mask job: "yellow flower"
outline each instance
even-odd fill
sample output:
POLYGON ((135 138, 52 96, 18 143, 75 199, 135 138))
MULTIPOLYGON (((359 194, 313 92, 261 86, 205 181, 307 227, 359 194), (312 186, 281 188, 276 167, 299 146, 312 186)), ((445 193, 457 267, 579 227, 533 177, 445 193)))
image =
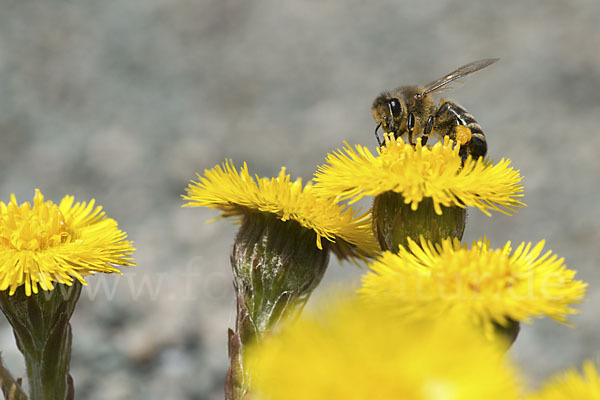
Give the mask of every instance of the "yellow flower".
POLYGON ((303 227, 316 233, 318 249, 322 249, 322 238, 335 243, 332 249, 341 258, 351 255, 363 256, 375 254, 379 249, 371 231, 371 220, 368 212, 359 215, 360 210, 342 206, 331 200, 316 196, 313 185, 309 183, 303 186, 300 178, 292 182, 283 167, 278 176, 274 178, 251 177, 245 162, 239 173, 232 161, 228 160, 222 165, 206 171, 204 176, 198 175, 199 182, 192 181, 186 190, 188 194, 182 197, 189 201, 184 207, 200 206, 221 209, 223 217, 243 215, 252 211, 274 214, 282 221, 294 220, 303 227))
POLYGON ((421 239, 421 246, 409 239, 409 248, 400 247, 398 255, 387 252, 369 266, 372 271, 364 276, 362 286, 359 290, 362 298, 369 303, 386 306, 406 318, 434 317, 447 314, 453 310, 477 323, 483 324, 487 334, 491 334, 494 323, 504 327, 508 326, 511 320, 529 322, 534 317, 548 316, 560 322, 565 322, 565 316, 577 312, 569 305, 580 302, 585 292, 586 284, 573 279, 576 272, 566 268, 563 261, 549 251, 540 256, 544 245, 544 240, 534 246, 523 243, 513 252, 509 241, 502 249, 490 249, 489 242, 482 240, 473 243, 470 249, 459 241, 446 239, 438 246, 421 239))
POLYGON ((317 196, 311 183, 303 185, 300 179, 293 181, 283 167, 276 178, 251 177, 246 164, 238 171, 230 159, 223 164, 215 167, 198 176, 198 181, 190 183, 183 198, 189 201, 184 206, 199 206, 221 209, 223 217, 240 216, 241 224, 232 251, 231 260, 237 303, 236 329, 229 336, 229 353, 231 362, 226 386, 227 398, 243 398, 247 392, 248 386, 245 350, 248 345, 259 341, 283 321, 294 318, 300 313, 311 294, 321 281, 329 261, 330 250, 340 258, 364 259, 378 254, 379 248, 372 232, 369 211, 360 215, 360 211, 338 204, 336 200, 317 196))
POLYGON ((576 369, 571 369, 559 375, 555 376, 547 383, 543 387, 538 394, 528 397, 528 400, 596 400, 600 399, 600 378, 597 370, 594 364, 590 361, 586 361, 583 365, 583 375, 579 373, 576 369))
POLYGON ((347 302, 328 307, 328 311, 317 315, 303 315, 300 320, 285 328, 279 335, 268 338, 249 351, 249 370, 252 377, 253 394, 259 400, 321 400, 342 399, 346 400, 383 399, 424 400, 436 399, 453 400, 507 400, 516 399, 519 388, 514 367, 504 358, 503 350, 495 343, 485 340, 481 334, 452 319, 421 323, 408 323, 392 318, 382 309, 365 307, 357 302, 347 302))
POLYGON ((38 285, 43 290, 53 290, 53 282, 71 285, 74 278, 86 285, 84 277, 98 272, 113 273, 121 273, 114 265, 135 265, 131 256, 133 249, 130 242, 126 241, 126 234, 118 229, 116 221, 106 217, 101 207, 94 207, 94 199, 87 203, 74 203, 73 196, 65 196, 59 205, 46 201, 40 191, 36 189, 32 207, 28 201, 19 206, 13 194, 9 203, 0 202, 0 290, 10 289, 9 295, 13 295, 18 286, 25 285, 25 294, 38 293, 38 285))
POLYGON ((443 214, 441 206, 476 207, 489 216, 489 209, 494 209, 503 213, 516 212, 515 208, 525 206, 519 199, 522 195, 521 175, 510 166, 510 160, 503 159, 495 165, 481 159, 476 161, 469 157, 463 164, 458 152, 460 148, 447 138, 431 147, 421 145, 420 139, 415 147, 398 138, 387 141, 385 147, 375 156, 365 147, 357 145, 355 151, 345 142, 345 148, 329 154, 327 158, 328 164, 321 166, 315 175, 316 189, 325 196, 337 196, 340 200, 352 198, 350 204, 366 196, 376 196, 391 191, 402 195, 406 204, 411 204, 412 210, 416 210, 421 202, 426 198, 431 198, 437 215, 443 214))

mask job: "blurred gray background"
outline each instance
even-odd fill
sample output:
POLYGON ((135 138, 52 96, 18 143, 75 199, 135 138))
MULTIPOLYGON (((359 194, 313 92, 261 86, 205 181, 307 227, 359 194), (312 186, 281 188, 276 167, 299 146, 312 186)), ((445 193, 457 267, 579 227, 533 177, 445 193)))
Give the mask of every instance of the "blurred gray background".
MULTIPOLYGON (((464 105, 484 127, 492 160, 509 156, 524 178, 527 208, 511 217, 471 210, 465 237, 467 242, 486 234, 493 244, 543 240, 591 285, 572 328, 544 319, 525 326, 512 350, 533 386, 554 371, 589 358, 600 359, 600 272, 599 112, 600 108, 600 2, 591 0, 497 1, 372 1, 114 0, 108 1, 0 0, 0 199, 7 202, 12 192, 20 201, 31 200, 36 187, 54 202, 71 193, 79 200, 96 199, 135 242, 137 267, 126 269, 124 276, 98 276, 90 278, 72 322, 74 335, 72 370, 79 399, 221 399, 226 363, 226 329, 234 324, 229 255, 236 229, 229 221, 204 224, 218 213, 207 209, 182 209, 180 196, 194 174, 230 158, 262 175, 274 176, 284 164, 293 175, 308 179, 327 153, 346 141, 376 147, 369 104, 380 91, 404 84, 426 83, 469 61, 498 56, 502 61, 465 79, 464 85, 445 95, 464 105)), ((327 286, 356 286, 362 270, 333 262, 315 297, 323 296, 327 286)), ((23 365, 7 323, 0 322, 0 348, 14 374, 23 375, 23 365)))

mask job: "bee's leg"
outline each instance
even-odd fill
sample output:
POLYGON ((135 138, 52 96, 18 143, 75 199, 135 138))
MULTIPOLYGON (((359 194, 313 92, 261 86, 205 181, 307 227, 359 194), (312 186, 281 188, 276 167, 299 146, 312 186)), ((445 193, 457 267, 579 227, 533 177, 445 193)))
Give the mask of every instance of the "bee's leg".
POLYGON ((378 144, 379 147, 383 147, 383 145, 379 137, 378 132, 378 131, 381 126, 381 122, 376 126, 375 131, 375 136, 377 140, 378 144))
POLYGON ((430 134, 433 128, 433 124, 434 120, 433 116, 429 116, 424 129, 423 134, 421 138, 421 144, 424 146, 427 142, 430 134))
POLYGON ((443 137, 447 134, 452 140, 456 140, 456 125, 464 125, 471 130, 471 140, 461 147, 460 154, 464 161, 469 153, 475 159, 485 155, 487 151, 487 143, 481 127, 477 122, 472 115, 467 112, 463 107, 449 100, 442 100, 435 115, 434 131, 443 137))
POLYGON ((407 121, 408 141, 409 144, 414 145, 413 140, 413 131, 415 124, 415 118, 413 112, 409 113, 407 121))
MULTIPOLYGON (((464 165, 464 163, 467 158, 469 153, 468 149, 469 145, 469 143, 460 146, 459 154, 463 163, 464 165)), ((461 125, 465 126, 463 122, 460 119, 456 118, 456 126, 460 126, 461 125)), ((453 140, 457 140, 456 136, 456 132, 455 134, 455 139, 453 140)), ((461 143, 460 141, 457 143, 461 143)))
POLYGON ((470 140, 465 144, 461 148, 459 152, 464 162, 469 154, 471 155, 474 160, 476 160, 480 157, 485 157, 487 150, 487 143, 484 135, 479 124, 475 121, 471 123, 464 124, 459 120, 457 118, 457 125, 465 125, 470 131, 470 140))

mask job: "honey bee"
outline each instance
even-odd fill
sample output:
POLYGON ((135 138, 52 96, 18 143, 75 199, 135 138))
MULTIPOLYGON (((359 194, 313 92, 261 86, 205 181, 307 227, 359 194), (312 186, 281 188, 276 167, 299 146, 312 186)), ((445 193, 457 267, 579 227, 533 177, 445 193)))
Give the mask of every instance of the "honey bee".
POLYGON ((425 145, 430 135, 435 134, 443 137, 447 135, 452 139, 462 144, 459 154, 464 161, 469 154, 475 159, 486 156, 487 148, 486 139, 480 125, 466 109, 449 99, 441 99, 437 105, 430 95, 446 87, 450 82, 485 68, 499 59, 491 58, 471 62, 424 86, 403 86, 390 91, 383 92, 374 101, 372 107, 372 113, 377 124, 375 133, 379 146, 384 146, 377 133, 381 127, 385 133, 392 133, 396 139, 407 133, 408 143, 414 144, 413 139, 420 134, 422 144, 425 145))

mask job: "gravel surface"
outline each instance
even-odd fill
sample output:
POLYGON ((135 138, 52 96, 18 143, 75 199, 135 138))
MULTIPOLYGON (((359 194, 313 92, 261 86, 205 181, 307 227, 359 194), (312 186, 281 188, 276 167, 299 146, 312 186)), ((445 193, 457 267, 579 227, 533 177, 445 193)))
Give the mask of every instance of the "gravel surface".
MULTIPOLYGON (((475 115, 487 134, 491 159, 510 157, 524 176, 526 209, 511 217, 471 210, 465 236, 467 242, 486 234, 493 244, 547 239, 547 247, 558 253, 590 286, 581 314, 573 318, 575 329, 544 319, 523 327, 512 352, 534 385, 553 371, 600 355, 600 245, 600 169, 598 119, 600 108, 600 1, 509 1, 449 0, 433 2, 384 1, 164 0, 0 0, 0 199, 6 201, 14 191, 20 201, 30 200, 36 187, 54 202, 71 193, 79 200, 95 198, 135 241, 137 266, 120 277, 104 276, 91 277, 73 318, 74 340, 72 367, 79 399, 221 399, 226 363, 226 329, 234 324, 229 255, 236 227, 227 222, 204 224, 217 213, 206 209, 182 209, 180 196, 194 174, 230 158, 259 174, 273 176, 284 164, 293 175, 309 178, 328 152, 347 142, 376 146, 369 104, 380 91, 404 84, 426 83, 469 61, 498 56, 502 61, 468 78, 449 95, 475 115)), ((356 286, 361 270, 332 262, 317 298, 331 286, 356 286)), ((11 370, 22 375, 24 367, 9 328, 0 321, 0 348, 11 370)))

